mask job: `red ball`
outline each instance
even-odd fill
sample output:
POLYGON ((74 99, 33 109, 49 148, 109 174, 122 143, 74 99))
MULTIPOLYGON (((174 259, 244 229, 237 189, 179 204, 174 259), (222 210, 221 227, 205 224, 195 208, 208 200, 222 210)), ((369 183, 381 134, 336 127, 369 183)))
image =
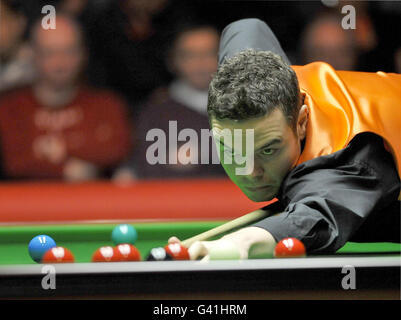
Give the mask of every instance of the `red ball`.
POLYGON ((118 245, 114 248, 117 253, 122 257, 120 261, 139 261, 141 260, 141 256, 139 251, 134 245, 130 244, 122 244, 118 245))
POLYGON ((278 242, 278 243, 275 248, 274 252, 274 256, 277 258, 282 258, 301 257, 305 257, 306 255, 306 251, 305 247, 301 241, 295 238, 285 238, 278 242))
POLYGON ((70 250, 67 249, 63 247, 54 247, 45 252, 42 258, 42 263, 73 263, 75 260, 73 255, 70 250))
POLYGON ((190 260, 190 258, 189 253, 187 248, 183 246, 179 243, 171 243, 167 245, 164 248, 169 255, 172 256, 173 260, 190 260))
POLYGON ((122 256, 119 252, 119 251, 114 248, 110 246, 105 246, 101 247, 95 251, 92 257, 92 262, 113 262, 122 261, 122 256))

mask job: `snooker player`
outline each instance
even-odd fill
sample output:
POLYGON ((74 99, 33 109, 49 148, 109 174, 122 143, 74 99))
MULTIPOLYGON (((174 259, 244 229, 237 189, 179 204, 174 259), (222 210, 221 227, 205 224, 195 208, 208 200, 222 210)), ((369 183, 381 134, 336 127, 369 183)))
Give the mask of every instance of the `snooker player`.
MULTIPOLYGON (((213 132, 254 129, 254 167, 249 175, 237 175, 235 169, 240 165, 221 162, 230 179, 252 200, 259 202, 278 199, 274 204, 261 209, 274 211, 272 215, 252 225, 226 235, 219 240, 195 242, 189 249, 191 259, 207 257, 210 250, 228 242, 239 250, 242 259, 250 258, 255 248, 265 254, 271 254, 277 242, 286 237, 293 237, 302 240, 309 254, 334 253, 348 241, 363 242, 400 242, 400 179, 401 145, 400 141, 401 115, 401 75, 396 74, 337 71, 326 63, 317 62, 302 66, 291 66, 277 39, 265 23, 257 19, 243 19, 228 25, 222 33, 219 52, 219 67, 209 87, 208 114, 213 132)), ((217 142, 221 153, 234 155, 237 151, 221 140, 217 142)), ((177 242, 178 238, 172 237, 168 242, 177 242)))

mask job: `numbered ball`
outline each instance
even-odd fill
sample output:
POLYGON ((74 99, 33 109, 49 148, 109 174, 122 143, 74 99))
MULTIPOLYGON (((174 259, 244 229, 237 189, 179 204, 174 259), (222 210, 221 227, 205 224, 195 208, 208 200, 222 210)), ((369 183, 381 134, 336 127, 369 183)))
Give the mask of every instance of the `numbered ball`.
POLYGON ((132 226, 128 224, 122 224, 117 226, 113 229, 111 237, 112 237, 112 240, 115 245, 122 244, 134 244, 136 241, 138 237, 136 229, 132 226))
POLYGON ((56 247, 49 249, 44 255, 42 261, 42 263, 73 263, 75 260, 73 255, 70 250, 67 249, 63 247, 56 247))
POLYGON ((115 262, 122 261, 123 258, 119 251, 114 248, 110 246, 104 246, 102 247, 101 247, 95 251, 92 257, 92 262, 115 262))
POLYGON ((153 248, 150 252, 146 260, 149 261, 167 261, 172 260, 172 259, 171 255, 168 254, 164 248, 160 247, 156 248, 153 248))
POLYGON ((121 255, 121 260, 119 261, 139 261, 141 260, 141 256, 139 251, 134 245, 128 244, 121 244, 116 246, 115 251, 118 251, 118 254, 121 255))
POLYGON ((306 251, 305 247, 301 241, 295 238, 286 238, 279 241, 274 250, 274 257, 279 258, 305 257, 306 255, 306 251))
POLYGON ((33 238, 30 242, 28 246, 28 248, 29 254, 34 261, 38 263, 42 260, 44 254, 50 249, 56 247, 56 243, 50 236, 46 235, 38 235, 33 238))
POLYGON ((190 260, 190 258, 189 253, 187 248, 178 243, 173 243, 166 245, 164 248, 167 253, 168 254, 175 260, 190 260))

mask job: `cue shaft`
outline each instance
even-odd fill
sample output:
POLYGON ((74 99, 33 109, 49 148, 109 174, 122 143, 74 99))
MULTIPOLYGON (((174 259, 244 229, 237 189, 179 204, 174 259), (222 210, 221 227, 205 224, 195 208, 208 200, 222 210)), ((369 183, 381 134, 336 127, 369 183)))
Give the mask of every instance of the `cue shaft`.
POLYGON ((256 222, 269 216, 273 213, 269 210, 263 210, 259 209, 228 222, 202 233, 188 239, 182 241, 182 245, 188 248, 190 246, 197 241, 204 241, 235 229, 239 228, 244 227, 254 222, 256 222))

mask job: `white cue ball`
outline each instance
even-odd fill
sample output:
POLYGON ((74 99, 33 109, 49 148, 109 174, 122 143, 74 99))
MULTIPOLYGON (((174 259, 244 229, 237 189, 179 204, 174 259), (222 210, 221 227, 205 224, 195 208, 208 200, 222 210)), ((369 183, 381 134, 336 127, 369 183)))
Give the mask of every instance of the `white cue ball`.
POLYGON ((240 259, 240 254, 239 250, 231 241, 221 240, 220 239, 219 243, 211 247, 208 252, 209 252, 209 259, 212 260, 236 260, 240 259))

